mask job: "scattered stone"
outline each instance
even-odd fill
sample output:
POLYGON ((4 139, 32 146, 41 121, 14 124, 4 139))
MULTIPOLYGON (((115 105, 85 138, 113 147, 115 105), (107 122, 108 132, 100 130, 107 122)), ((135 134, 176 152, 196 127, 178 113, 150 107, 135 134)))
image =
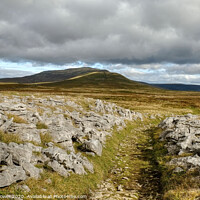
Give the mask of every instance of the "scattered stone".
POLYGON ((128 180, 130 179, 128 177, 124 177, 121 179, 128 180))
POLYGON ((118 185, 120 186, 117 186, 117 191, 123 191, 122 185, 118 185))
POLYGON ((91 139, 93 140, 85 141, 83 147, 86 151, 88 151, 93 152, 99 156, 101 156, 102 152, 102 146, 99 140, 97 140, 91 139))
POLYGON ((49 178, 45 180, 45 183, 50 184, 52 184, 52 180, 49 178))
POLYGON ((0 105, 0 131, 10 134, 17 135, 24 144, 18 144, 11 141, 8 145, 0 141, 0 187, 5 187, 19 181, 24 180, 29 177, 39 179, 42 169, 37 168, 36 164, 43 166, 48 166, 62 176, 67 177, 72 173, 80 174, 81 175, 94 172, 93 166, 86 157, 84 157, 79 153, 75 153, 74 142, 78 142, 80 145, 79 151, 83 151, 92 156, 101 156, 103 147, 106 142, 107 136, 112 136, 113 128, 117 126, 118 130, 125 128, 127 120, 143 119, 142 114, 120 107, 113 103, 106 102, 101 100, 97 100, 93 103, 89 103, 94 99, 85 99, 89 106, 90 110, 84 110, 80 104, 70 100, 66 100, 63 96, 58 96, 43 98, 38 98, 32 95, 23 97, 12 95, 12 98, 2 97, 0 105), (39 128, 38 123, 46 125, 43 127, 39 128), (14 117, 9 119, 9 115, 14 117))
POLYGON ((180 173, 184 171, 181 167, 177 167, 172 171, 175 173, 180 173))
POLYGON ((18 185, 17 184, 16 189, 18 189, 22 191, 27 193, 31 191, 29 187, 27 185, 23 184, 24 185, 18 185))
MULTIPOLYGON (((163 129, 163 131, 160 137, 161 141, 166 141, 166 146, 169 154, 174 155, 190 154, 190 155, 184 157, 176 158, 172 159, 169 163, 171 165, 176 165, 184 167, 186 169, 188 169, 192 167, 198 167, 200 168, 200 136, 199 138, 200 132, 200 121, 197 116, 190 114, 188 114, 183 116, 169 117, 167 118, 159 124, 159 127, 163 129)), ((180 168, 176 168, 175 172, 181 170, 180 168)))

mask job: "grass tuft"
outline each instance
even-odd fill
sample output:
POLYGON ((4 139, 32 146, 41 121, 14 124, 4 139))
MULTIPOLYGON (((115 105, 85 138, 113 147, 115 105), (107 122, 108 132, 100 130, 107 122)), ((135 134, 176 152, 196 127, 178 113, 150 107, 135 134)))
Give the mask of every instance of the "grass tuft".
POLYGON ((22 143, 22 141, 19 136, 20 135, 15 134, 5 133, 1 131, 0 132, 0 142, 3 142, 7 144, 11 142, 14 142, 20 144, 18 143, 22 143))
POLYGON ((46 124, 39 122, 36 124, 37 129, 48 129, 48 126, 46 124))
POLYGON ((47 133, 43 134, 40 134, 41 141, 41 145, 44 147, 46 147, 46 143, 52 142, 53 140, 51 135, 49 134, 51 133, 47 133))
POLYGON ((9 119, 13 118, 13 122, 18 123, 23 123, 27 124, 28 122, 26 120, 19 116, 12 114, 8 113, 10 114, 7 114, 8 119, 9 119))

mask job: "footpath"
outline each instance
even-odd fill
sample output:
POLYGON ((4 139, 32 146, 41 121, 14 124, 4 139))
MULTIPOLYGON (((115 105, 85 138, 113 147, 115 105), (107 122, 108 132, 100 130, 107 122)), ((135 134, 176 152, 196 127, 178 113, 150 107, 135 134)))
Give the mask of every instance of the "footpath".
POLYGON ((162 189, 160 185, 160 176, 159 167, 154 157, 154 153, 155 134, 157 129, 155 124, 151 124, 146 125, 142 123, 137 127, 132 129, 130 134, 128 134, 126 139, 120 143, 116 157, 115 165, 107 179, 99 185, 97 190, 92 193, 91 199, 104 199, 115 200, 119 199, 128 200, 157 200, 162 199, 162 189))

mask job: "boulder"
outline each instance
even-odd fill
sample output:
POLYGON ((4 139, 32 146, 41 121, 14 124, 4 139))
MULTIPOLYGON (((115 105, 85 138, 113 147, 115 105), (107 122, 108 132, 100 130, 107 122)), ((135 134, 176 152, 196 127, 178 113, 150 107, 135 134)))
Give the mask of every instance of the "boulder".
POLYGON ((73 167, 74 172, 77 174, 82 175, 87 174, 85 171, 83 166, 82 163, 76 160, 74 160, 73 167))
POLYGON ((16 123, 12 123, 12 124, 7 130, 7 132, 14 134, 15 134, 19 135, 21 140, 24 141, 32 141, 37 143, 40 144, 41 142, 40 134, 39 133, 40 131, 36 129, 36 125, 34 124, 26 124, 16 123))
POLYGON ((181 157, 172 159, 169 163, 171 165, 180 166, 184 168, 184 169, 197 168, 195 167, 200 168, 200 137, 199 139, 200 131, 200 121, 197 116, 196 116, 190 114, 182 116, 170 117, 169 117, 160 123, 159 127, 163 129, 163 131, 160 137, 161 140, 166 142, 166 146, 169 154, 176 155, 181 155, 185 153, 190 153, 190 156, 181 157))
POLYGON ((21 166, 16 166, 15 165, 7 167, 7 169, 0 173, 0 188, 8 186, 16 182, 21 181, 26 179, 27 177, 25 172, 21 166))
POLYGON ((83 147, 86 151, 93 152, 99 156, 101 156, 102 152, 102 145, 99 140, 91 139, 93 140, 86 141, 84 142, 83 147))
POLYGON ((40 169, 36 168, 34 165, 29 162, 23 162, 21 165, 24 170, 26 173, 26 175, 32 178, 38 179, 40 176, 40 169))
POLYGON ((16 188, 17 189, 22 191, 26 193, 30 192, 31 191, 29 187, 27 185, 23 184, 24 185, 17 185, 16 188))
POLYGON ((82 164, 90 173, 94 173, 94 169, 93 166, 86 157, 80 157, 82 158, 78 159, 82 164))
POLYGON ((68 177, 69 175, 68 171, 63 167, 64 166, 60 164, 55 160, 51 161, 48 163, 49 168, 50 167, 60 175, 64 177, 68 177))
POLYGON ((32 153, 32 149, 27 146, 28 145, 19 144, 19 145, 15 143, 11 142, 8 146, 6 150, 8 151, 6 152, 12 155, 12 157, 13 163, 17 165, 21 165, 23 161, 24 162, 29 162, 31 161, 32 153))

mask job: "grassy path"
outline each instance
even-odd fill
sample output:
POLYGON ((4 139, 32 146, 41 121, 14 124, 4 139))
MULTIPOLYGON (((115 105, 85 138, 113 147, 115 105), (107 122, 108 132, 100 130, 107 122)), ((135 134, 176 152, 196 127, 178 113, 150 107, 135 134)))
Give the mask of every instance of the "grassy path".
POLYGON ((162 199, 162 189, 160 185, 160 175, 161 177, 159 166, 156 160, 155 154, 156 149, 154 149, 156 145, 155 140, 158 130, 154 127, 158 126, 154 124, 142 122, 135 127, 129 128, 129 132, 124 140, 120 143, 116 157, 115 165, 111 172, 109 176, 102 184, 98 185, 98 190, 95 191, 90 199, 104 199, 115 200, 119 199, 132 200, 136 199, 143 200, 152 200, 158 200, 162 199))

